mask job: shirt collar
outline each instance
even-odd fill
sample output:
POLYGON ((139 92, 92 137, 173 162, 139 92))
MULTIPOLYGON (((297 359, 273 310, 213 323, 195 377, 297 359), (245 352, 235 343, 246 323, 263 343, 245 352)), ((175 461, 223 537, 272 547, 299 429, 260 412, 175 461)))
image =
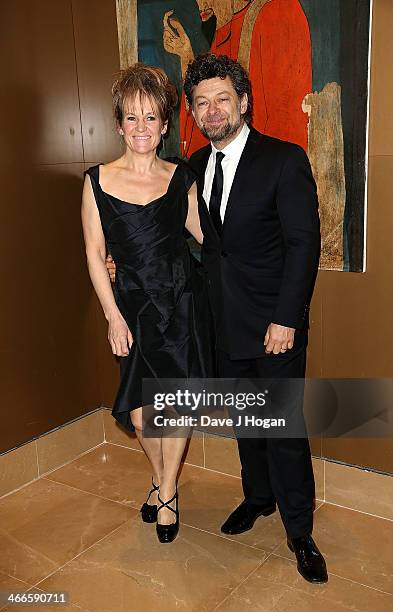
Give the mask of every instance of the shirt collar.
MULTIPOLYGON (((239 154, 243 151, 246 141, 250 132, 250 128, 245 122, 240 132, 234 140, 230 143, 223 149, 221 151, 225 156, 229 156, 239 154)), ((219 150, 215 147, 213 143, 211 143, 212 150, 214 157, 219 150)))

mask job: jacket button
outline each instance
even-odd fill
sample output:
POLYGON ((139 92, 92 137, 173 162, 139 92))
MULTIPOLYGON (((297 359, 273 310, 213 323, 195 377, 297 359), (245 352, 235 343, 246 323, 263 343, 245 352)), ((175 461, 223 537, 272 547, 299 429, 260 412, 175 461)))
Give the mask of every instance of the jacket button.
POLYGON ((223 257, 227 257, 228 255, 229 254, 225 251, 221 251, 221 256, 223 257))

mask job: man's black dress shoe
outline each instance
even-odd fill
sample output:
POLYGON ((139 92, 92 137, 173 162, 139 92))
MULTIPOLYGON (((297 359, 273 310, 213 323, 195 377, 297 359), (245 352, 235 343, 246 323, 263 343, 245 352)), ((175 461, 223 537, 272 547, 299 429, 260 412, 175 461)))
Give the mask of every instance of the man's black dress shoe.
POLYGON ((297 569, 304 579, 313 583, 324 583, 328 581, 328 575, 326 565, 324 558, 319 550, 310 534, 296 538, 287 538, 287 543, 290 550, 295 553, 297 560, 297 569))
POLYGON ((221 528, 221 532, 231 535, 235 535, 240 534, 251 529, 259 515, 268 516, 275 512, 276 508, 276 504, 275 503, 268 506, 262 506, 250 503, 244 500, 231 514, 222 526, 221 528))

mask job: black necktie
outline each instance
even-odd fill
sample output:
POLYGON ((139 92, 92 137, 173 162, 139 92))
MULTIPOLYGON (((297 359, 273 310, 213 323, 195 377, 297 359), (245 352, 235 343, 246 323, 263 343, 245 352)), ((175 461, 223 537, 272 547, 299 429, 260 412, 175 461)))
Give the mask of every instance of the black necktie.
POLYGON ((220 210, 223 188, 223 172, 221 163, 225 155, 221 152, 217 152, 216 157, 215 172, 212 187, 211 195, 209 205, 209 209, 211 217, 216 228, 218 234, 221 235, 222 231, 222 223, 220 214, 220 210))

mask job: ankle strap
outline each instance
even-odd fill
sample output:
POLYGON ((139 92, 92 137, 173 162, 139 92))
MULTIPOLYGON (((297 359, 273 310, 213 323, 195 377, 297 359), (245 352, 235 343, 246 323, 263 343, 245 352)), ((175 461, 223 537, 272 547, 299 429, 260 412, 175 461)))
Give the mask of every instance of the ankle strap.
POLYGON ((158 490, 159 490, 160 487, 159 483, 157 486, 154 482, 153 477, 152 478, 152 488, 153 486, 152 492, 158 490))
POLYGON ((177 515, 177 496, 178 498, 177 490, 176 492, 171 499, 165 502, 161 499, 159 493, 158 496, 158 501, 159 501, 161 505, 158 507, 157 508, 157 513, 161 508, 166 507, 170 510, 177 515), (175 500, 176 498, 176 510, 175 510, 168 505, 175 500))
POLYGON ((152 476, 152 487, 154 487, 150 490, 146 503, 148 502, 152 493, 159 490, 160 486, 161 485, 156 485, 155 486, 154 481, 152 476))

